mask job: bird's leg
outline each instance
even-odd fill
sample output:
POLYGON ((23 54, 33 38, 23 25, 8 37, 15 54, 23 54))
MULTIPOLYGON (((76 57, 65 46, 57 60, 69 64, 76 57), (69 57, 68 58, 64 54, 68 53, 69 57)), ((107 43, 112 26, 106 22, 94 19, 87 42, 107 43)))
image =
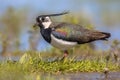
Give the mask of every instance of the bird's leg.
MULTIPOLYGON (((63 57, 60 59, 59 60, 59 61, 63 61, 68 55, 68 51, 66 50, 65 49, 63 57)), ((58 61, 58 58, 57 58, 53 61, 58 61)))
POLYGON ((66 49, 64 52, 64 56, 62 57, 66 58, 68 55, 68 51, 66 49))
POLYGON ((68 55, 68 51, 66 50, 65 49, 64 54, 60 61, 64 60, 68 55))

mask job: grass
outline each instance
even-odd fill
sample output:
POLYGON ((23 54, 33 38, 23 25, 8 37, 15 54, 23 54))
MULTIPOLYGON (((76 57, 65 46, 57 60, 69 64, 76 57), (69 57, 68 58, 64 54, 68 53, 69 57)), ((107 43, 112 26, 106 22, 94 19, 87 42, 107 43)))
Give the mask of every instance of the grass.
MULTIPOLYGON (((120 71, 120 65, 114 63, 114 61, 109 60, 108 62, 108 58, 106 61, 106 57, 96 57, 83 59, 78 59, 77 61, 75 57, 71 58, 65 58, 67 59, 60 61, 62 60, 59 60, 60 58, 53 59, 53 57, 49 58, 46 58, 46 59, 41 56, 43 55, 41 55, 36 52, 35 51, 33 56, 33 52, 25 52, 25 54, 21 57, 19 61, 10 61, 12 60, 2 61, 0 63, 0 80, 8 80, 6 79, 13 80, 21 80, 22 77, 22 80, 47 80, 47 79, 49 80, 50 76, 44 77, 46 79, 41 79, 43 78, 41 74, 40 76, 41 73, 56 74, 72 73, 87 72, 104 72, 104 68, 106 68, 106 67, 111 71, 120 71)), ((51 78, 51 80, 55 80, 53 79, 51 78)))
POLYGON ((83 59, 77 60, 73 57, 74 58, 66 58, 66 59, 61 61, 59 58, 55 59, 54 57, 54 59, 50 58, 51 59, 46 59, 40 58, 42 57, 38 54, 34 54, 36 55, 34 57, 29 54, 30 53, 25 53, 20 59, 19 61, 15 62, 10 60, 2 62, 0 62, 0 70, 1 68, 0 72, 1 71, 5 69, 3 68, 11 70, 15 68, 18 68, 18 71, 20 68, 20 71, 27 72, 48 72, 53 73, 60 72, 64 73, 65 72, 99 72, 103 71, 107 64, 109 66, 107 67, 111 70, 109 71, 116 71, 120 70, 120 66, 118 64, 114 64, 114 62, 112 61, 107 61, 106 63, 106 57, 96 58, 94 57, 90 59, 83 59), (1 69, 2 68, 4 69, 1 69))

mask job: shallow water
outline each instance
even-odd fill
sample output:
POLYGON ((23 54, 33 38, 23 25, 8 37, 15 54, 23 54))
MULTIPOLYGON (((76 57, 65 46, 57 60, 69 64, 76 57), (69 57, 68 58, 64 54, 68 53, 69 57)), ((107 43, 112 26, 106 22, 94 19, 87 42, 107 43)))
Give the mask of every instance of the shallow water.
MULTIPOLYGON (((90 72, 92 73, 88 72, 84 72, 80 73, 76 73, 75 74, 73 73, 72 73, 68 74, 70 73, 66 74, 60 75, 62 74, 58 75, 49 75, 49 79, 52 80, 120 80, 120 72, 112 72, 108 73, 108 74, 107 78, 106 75, 104 73, 90 72)), ((43 75, 45 76, 41 78, 44 79, 46 79, 47 78, 48 80, 48 75, 43 75)))
POLYGON ((20 59, 20 56, 8 56, 6 57, 0 56, 0 61, 4 61, 8 60, 17 61, 20 59))

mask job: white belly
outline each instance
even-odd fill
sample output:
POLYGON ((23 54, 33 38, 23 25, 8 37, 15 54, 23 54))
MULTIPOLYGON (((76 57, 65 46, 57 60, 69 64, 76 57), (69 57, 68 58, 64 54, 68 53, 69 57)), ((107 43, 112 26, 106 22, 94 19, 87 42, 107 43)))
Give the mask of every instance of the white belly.
POLYGON ((54 36, 51 34, 51 45, 53 45, 53 46, 62 50, 68 50, 66 49, 71 48, 75 46, 76 44, 77 46, 77 42, 71 42, 60 39, 58 39, 54 36))

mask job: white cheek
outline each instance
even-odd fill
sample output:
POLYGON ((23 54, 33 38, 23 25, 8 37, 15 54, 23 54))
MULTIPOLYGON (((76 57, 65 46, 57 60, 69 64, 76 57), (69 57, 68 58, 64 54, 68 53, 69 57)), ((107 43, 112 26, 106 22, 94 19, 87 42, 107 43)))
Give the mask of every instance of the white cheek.
POLYGON ((43 24, 45 29, 48 28, 49 28, 49 27, 51 23, 52 22, 45 22, 41 23, 43 24))

